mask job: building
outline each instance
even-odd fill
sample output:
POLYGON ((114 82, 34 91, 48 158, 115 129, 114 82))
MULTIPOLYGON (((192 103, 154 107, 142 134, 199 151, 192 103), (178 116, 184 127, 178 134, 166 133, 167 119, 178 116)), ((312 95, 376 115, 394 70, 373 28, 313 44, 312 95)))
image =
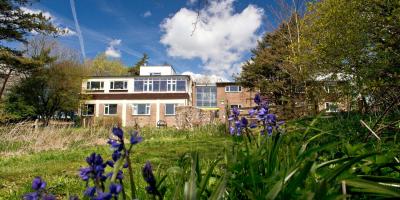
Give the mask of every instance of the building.
POLYGON ((170 126, 175 125, 175 111, 177 106, 183 106, 192 105, 192 81, 190 77, 186 75, 177 75, 174 69, 170 66, 141 66, 139 76, 118 76, 96 77, 89 77, 82 81, 82 92, 87 98, 83 101, 81 111, 83 118, 93 120, 97 118, 109 118, 111 117, 118 118, 122 126, 156 126, 157 122, 162 121, 166 122, 170 126))

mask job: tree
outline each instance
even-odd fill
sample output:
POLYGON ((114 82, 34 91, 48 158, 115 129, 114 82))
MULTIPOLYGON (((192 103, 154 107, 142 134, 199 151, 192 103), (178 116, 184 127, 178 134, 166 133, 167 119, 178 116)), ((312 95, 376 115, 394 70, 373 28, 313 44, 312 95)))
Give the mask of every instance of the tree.
POLYGON ((23 77, 19 84, 13 87, 10 94, 7 95, 7 99, 5 107, 7 113, 15 119, 23 119, 40 117, 43 121, 46 126, 50 119, 58 112, 73 112, 78 108, 80 99, 81 83, 82 77, 85 76, 85 69, 75 59, 66 60, 57 56, 67 54, 58 52, 61 48, 55 41, 49 40, 42 42, 46 40, 37 39, 31 42, 35 48, 32 48, 30 54, 32 59, 42 64, 27 76, 23 77))
POLYGON ((96 76, 112 76, 127 75, 128 71, 128 68, 119 60, 111 60, 107 58, 107 57, 104 53, 98 55, 92 60, 86 61, 85 65, 86 65, 89 71, 89 75, 96 76))
POLYGON ((26 43, 27 41, 27 37, 33 32, 41 34, 49 34, 58 32, 57 28, 51 24, 50 19, 46 18, 42 13, 36 14, 23 12, 19 7, 28 4, 29 0, 2 0, 0 3, 0 10, 1 14, 0 25, 1 23, 0 30, 0 79, 2 80, 2 84, 0 88, 0 100, 4 92, 6 85, 13 73, 24 73, 36 67, 38 63, 29 59, 23 57, 23 52, 20 50, 13 49, 5 45, 13 42, 26 43))
MULTIPOLYGON (((305 18, 304 37, 302 43, 308 45, 305 53, 297 58, 299 62, 302 62, 325 74, 344 74, 351 78, 347 85, 347 89, 348 93, 360 98, 360 111, 366 111, 368 106, 373 101, 380 103, 377 99, 383 100, 378 96, 387 96, 388 92, 393 88, 399 89, 400 55, 400 8, 400 1, 374 0, 354 0, 350 1, 342 0, 326 0, 310 4, 308 13, 305 18)), ((400 99, 398 95, 394 95, 393 101, 400 99)))
POLYGON ((130 71, 128 71, 130 75, 134 75, 136 76, 140 75, 140 66, 143 66, 147 64, 149 58, 147 54, 145 53, 144 53, 142 58, 133 66, 128 70, 130 71))

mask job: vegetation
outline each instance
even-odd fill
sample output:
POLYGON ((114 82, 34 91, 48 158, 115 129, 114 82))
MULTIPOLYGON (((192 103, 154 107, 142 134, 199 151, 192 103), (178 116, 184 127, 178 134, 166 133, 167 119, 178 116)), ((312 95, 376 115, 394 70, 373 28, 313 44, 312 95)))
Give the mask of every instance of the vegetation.
POLYGON ((128 70, 129 74, 132 75, 136 75, 136 76, 140 74, 140 66, 143 66, 147 64, 149 58, 147 54, 144 53, 142 58, 133 66, 128 70))

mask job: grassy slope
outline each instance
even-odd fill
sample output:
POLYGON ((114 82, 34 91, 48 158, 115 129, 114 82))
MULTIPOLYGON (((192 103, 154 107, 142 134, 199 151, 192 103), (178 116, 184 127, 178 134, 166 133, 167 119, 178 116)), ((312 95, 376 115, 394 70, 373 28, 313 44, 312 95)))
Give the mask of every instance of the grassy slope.
MULTIPOLYGON (((30 191, 30 183, 34 176, 42 176, 48 183, 50 190, 53 194, 64 195, 68 192, 72 194, 81 194, 85 184, 78 178, 78 169, 85 165, 84 159, 91 153, 96 152, 101 153, 105 159, 110 159, 111 151, 107 145, 99 145, 92 147, 74 147, 67 150, 53 150, 40 152, 29 155, 22 155, 4 158, 0 158, 0 199, 20 199, 22 194, 30 191)), ((199 151, 202 157, 212 161, 230 142, 230 138, 216 134, 219 129, 215 127, 195 131, 191 133, 187 132, 170 130, 161 131, 157 130, 144 130, 144 134, 145 141, 136 146, 134 150, 132 162, 134 163, 135 172, 141 173, 141 168, 147 160, 151 161, 155 169, 163 170, 175 165, 180 156, 189 151, 199 151)), ((135 177, 139 183, 139 187, 144 188, 144 184, 139 173, 135 177)))

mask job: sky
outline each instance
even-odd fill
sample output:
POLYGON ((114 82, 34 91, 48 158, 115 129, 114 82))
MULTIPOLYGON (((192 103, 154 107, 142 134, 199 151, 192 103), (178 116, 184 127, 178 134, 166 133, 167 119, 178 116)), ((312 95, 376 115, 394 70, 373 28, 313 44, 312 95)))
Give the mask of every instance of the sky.
POLYGON ((232 80, 232 74, 240 72, 242 63, 250 58, 250 50, 256 47, 257 42, 264 33, 269 30, 268 21, 268 12, 273 5, 272 0, 228 0, 208 1, 207 5, 204 0, 43 0, 23 8, 27 12, 42 12, 47 16, 51 17, 51 21, 59 28, 65 30, 65 33, 57 38, 62 44, 77 51, 88 60, 103 52, 111 59, 120 59, 126 66, 132 66, 146 53, 149 57, 149 65, 171 64, 179 74, 190 74, 197 78, 204 76, 220 80, 232 80))

